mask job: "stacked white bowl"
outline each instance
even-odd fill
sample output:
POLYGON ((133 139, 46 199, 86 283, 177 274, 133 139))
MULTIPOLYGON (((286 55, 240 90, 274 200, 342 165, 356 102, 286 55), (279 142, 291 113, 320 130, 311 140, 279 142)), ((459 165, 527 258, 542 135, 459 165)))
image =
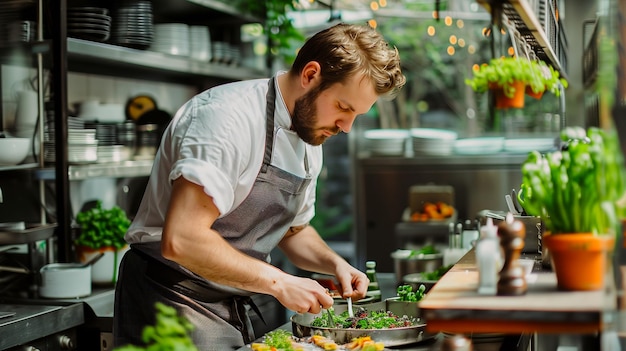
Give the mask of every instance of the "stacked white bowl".
POLYGON ((409 131, 404 129, 372 129, 364 131, 364 136, 366 140, 366 146, 372 155, 389 156, 400 156, 404 155, 406 141, 409 135, 409 131))
POLYGON ((190 32, 189 25, 182 23, 161 23, 154 25, 154 40, 150 47, 152 50, 168 54, 180 56, 190 56, 190 32))
POLYGON ((194 25, 195 26, 190 26, 189 31, 190 35, 189 39, 190 43, 190 54, 191 58, 196 60, 203 61, 207 62, 211 60, 212 55, 210 39, 210 32, 208 27, 204 26, 200 26, 194 25))
POLYGON ((448 155, 452 154, 456 139, 458 138, 458 134, 455 132, 450 130, 430 128, 412 128, 410 132, 414 154, 417 155, 448 155))
POLYGON ((487 137, 465 138, 456 140, 454 148, 456 154, 463 155, 481 155, 498 153, 502 151, 504 144, 505 137, 497 137, 487 137))
POLYGON ((0 138, 0 167, 5 166, 10 166, 19 164, 23 162, 27 156, 29 152, 31 144, 31 138, 6 137, 4 138, 0 138))

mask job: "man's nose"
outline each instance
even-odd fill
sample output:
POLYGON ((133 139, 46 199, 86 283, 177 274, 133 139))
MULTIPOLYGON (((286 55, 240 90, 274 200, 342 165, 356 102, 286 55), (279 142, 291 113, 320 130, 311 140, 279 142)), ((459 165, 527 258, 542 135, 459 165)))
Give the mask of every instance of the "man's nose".
POLYGON ((337 122, 337 127, 341 129, 341 131, 345 133, 349 133, 350 132, 354 122, 356 118, 356 115, 355 115, 348 118, 342 119, 337 122))

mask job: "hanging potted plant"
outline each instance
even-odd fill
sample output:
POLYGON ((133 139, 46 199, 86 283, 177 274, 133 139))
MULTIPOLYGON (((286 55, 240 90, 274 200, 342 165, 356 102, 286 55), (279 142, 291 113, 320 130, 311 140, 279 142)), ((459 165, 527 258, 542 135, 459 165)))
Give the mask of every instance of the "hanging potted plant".
POLYGON ((97 201, 93 208, 81 211, 76 216, 76 223, 78 227, 78 235, 74 242, 78 256, 80 262, 86 262, 94 256, 104 253, 104 256, 92 265, 92 282, 96 284, 106 285, 113 284, 117 281, 118 268, 122 257, 126 250, 128 250, 128 245, 124 239, 124 236, 131 222, 124 211, 120 207, 115 206, 110 209, 103 209, 101 201, 97 201))
POLYGON ((580 127, 568 127, 562 131, 560 136, 564 144, 562 150, 543 155, 535 151, 530 153, 522 166, 523 183, 518 198, 528 214, 541 217, 545 225, 546 232, 542 239, 542 247, 549 249, 559 288, 565 290, 596 290, 604 287, 608 258, 613 249, 620 222, 618 213, 623 211, 618 200, 624 196, 625 184, 625 175, 623 161, 616 132, 593 127, 586 130, 580 127))
POLYGON ((476 92, 483 93, 493 89, 495 96, 496 108, 500 109, 511 108, 523 108, 525 94, 527 87, 531 87, 531 91, 545 91, 544 77, 543 72, 535 61, 524 58, 512 57, 493 58, 489 62, 476 67, 473 71, 473 77, 464 81, 476 92))
POLYGON ((534 79, 530 81, 525 90, 526 94, 536 99, 541 99, 545 91, 547 91, 552 93, 558 97, 561 93, 561 87, 567 88, 568 84, 567 80, 561 77, 559 72, 543 61, 531 61, 538 73, 537 79, 534 79))
POLYGON ((539 80, 537 73, 532 65, 530 60, 516 57, 504 57, 491 59, 489 63, 485 63, 474 68, 472 78, 465 81, 476 92, 483 93, 494 89, 496 108, 500 109, 511 108, 520 108, 524 107, 524 96, 526 87, 533 80, 539 80))

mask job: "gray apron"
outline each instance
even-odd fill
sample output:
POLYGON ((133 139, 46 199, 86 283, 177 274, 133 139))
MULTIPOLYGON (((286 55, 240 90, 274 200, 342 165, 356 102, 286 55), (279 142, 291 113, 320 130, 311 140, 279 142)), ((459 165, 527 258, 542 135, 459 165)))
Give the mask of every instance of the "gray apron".
MULTIPOLYGON (((201 350, 225 350, 238 348, 254 340, 254 332, 247 313, 246 304, 258 311, 250 299, 252 292, 229 287, 206 280, 178 264, 163 258, 160 252, 160 242, 131 244, 131 250, 126 253, 121 264, 115 299, 114 338, 115 346, 130 344, 142 345, 141 333, 145 325, 155 325, 155 302, 159 301, 176 308, 179 314, 185 316, 195 327, 191 335, 195 345, 201 350)), ((275 78, 269 80, 269 87, 266 99, 266 142, 263 164, 249 195, 234 211, 216 221, 213 226, 232 246, 255 258, 270 262, 270 251, 275 248, 289 228, 294 217, 304 201, 305 191, 311 180, 307 157, 305 152, 304 165, 307 174, 305 179, 271 165, 274 136, 274 114, 276 97, 275 78)))

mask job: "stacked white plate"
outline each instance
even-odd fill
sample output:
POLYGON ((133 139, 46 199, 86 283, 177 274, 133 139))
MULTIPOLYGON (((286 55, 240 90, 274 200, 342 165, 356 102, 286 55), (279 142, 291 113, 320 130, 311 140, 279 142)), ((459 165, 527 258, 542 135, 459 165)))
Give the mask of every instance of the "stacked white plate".
POLYGON ((456 132, 444 129, 424 128, 414 128, 410 130, 413 149, 415 155, 451 155, 458 136, 456 132))
MULTIPOLYGON (((91 163, 97 161, 98 154, 97 153, 98 148, 95 129, 68 129, 68 163, 91 163)), ((54 136, 51 132, 46 132, 44 136, 44 160, 47 162, 55 162, 56 160, 55 144, 53 140, 54 136)))
POLYGON ((373 155, 394 156, 399 156, 404 155, 405 144, 409 134, 409 130, 399 129, 373 129, 364 131, 364 136, 366 140, 366 147, 373 155))
POLYGON ((160 24, 155 24, 155 32, 154 40, 150 48, 155 51, 173 55, 184 56, 190 56, 190 34, 189 25, 182 23, 162 23, 160 24))
POLYGON ((469 138, 459 139, 455 141, 454 150, 455 153, 461 155, 477 155, 492 154, 501 152, 503 149, 505 138, 503 137, 478 137, 476 138, 469 138))
POLYGON ((543 152, 550 151, 556 149, 556 142, 554 138, 511 138, 509 139, 505 139, 504 144, 504 151, 512 153, 527 153, 532 151, 536 151, 543 152))
POLYGON ((116 145, 100 146, 99 144, 97 151, 97 162, 100 163, 121 162, 126 161, 131 159, 132 155, 132 149, 126 146, 122 145, 116 145))
POLYGON ((195 26, 190 26, 189 31, 190 35, 189 39, 190 43, 190 54, 191 58, 196 60, 203 61, 207 62, 211 60, 212 54, 210 40, 210 32, 208 27, 204 26, 197 26, 193 25, 195 26))
POLYGON ((107 41, 110 37, 111 25, 111 18, 109 15, 109 10, 105 8, 95 7, 69 7, 67 14, 67 28, 68 36, 94 41, 101 42, 107 41))

